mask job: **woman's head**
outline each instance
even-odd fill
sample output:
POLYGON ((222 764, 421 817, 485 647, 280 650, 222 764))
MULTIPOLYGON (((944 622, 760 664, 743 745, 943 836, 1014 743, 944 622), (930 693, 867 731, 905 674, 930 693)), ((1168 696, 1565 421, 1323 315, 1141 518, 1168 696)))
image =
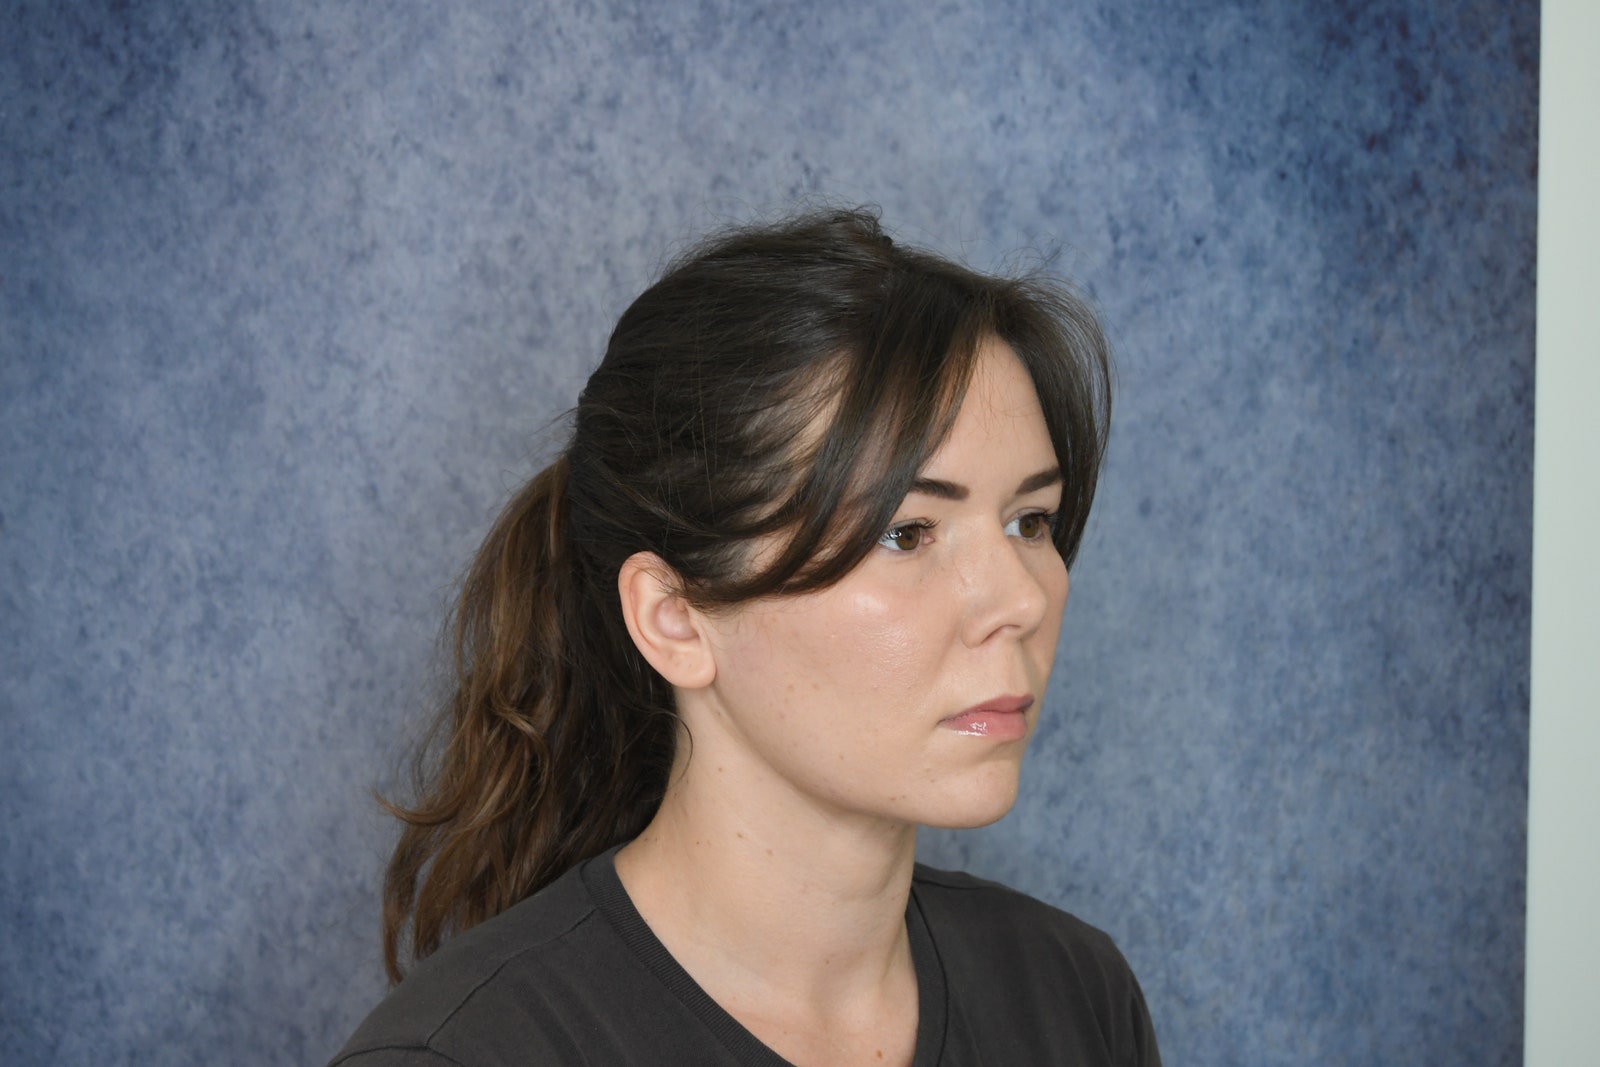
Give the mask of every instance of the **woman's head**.
POLYGON ((1000 349, 1030 384, 1059 481, 1060 505, 1043 531, 1064 574, 1082 536, 1105 443, 1110 381, 1105 340, 1083 302, 1047 280, 992 278, 891 241, 868 212, 819 213, 713 237, 679 260, 624 313, 578 402, 569 447, 507 506, 467 579, 458 613, 458 689, 441 720, 442 762, 426 774, 424 802, 400 815, 410 824, 392 863, 388 883, 391 962, 396 925, 413 911, 413 943, 425 955, 448 927, 472 925, 541 886, 578 860, 636 835, 660 805, 678 737, 673 688, 641 655, 628 631, 616 584, 625 562, 643 552, 658 560, 684 602, 708 614, 771 598, 803 598, 837 585, 869 556, 955 423, 986 354, 1000 349))

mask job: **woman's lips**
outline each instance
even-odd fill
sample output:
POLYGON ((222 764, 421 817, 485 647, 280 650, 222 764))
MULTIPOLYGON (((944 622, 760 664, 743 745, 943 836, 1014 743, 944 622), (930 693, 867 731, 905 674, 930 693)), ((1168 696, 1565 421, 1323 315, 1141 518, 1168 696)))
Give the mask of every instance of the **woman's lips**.
POLYGON ((1034 704, 1032 696, 1008 697, 992 699, 942 720, 940 725, 961 734, 1001 740, 1015 740, 1027 735, 1027 721, 1024 713, 1034 704))

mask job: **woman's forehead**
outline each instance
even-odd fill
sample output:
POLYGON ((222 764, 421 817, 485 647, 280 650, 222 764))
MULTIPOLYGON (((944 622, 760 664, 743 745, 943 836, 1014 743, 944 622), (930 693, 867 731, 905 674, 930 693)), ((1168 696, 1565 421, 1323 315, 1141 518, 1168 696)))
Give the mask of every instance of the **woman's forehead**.
POLYGON ((967 485, 970 481, 987 486, 1003 484, 1008 491, 1024 479, 1055 467, 1054 447, 1033 380, 1010 346, 996 337, 981 342, 971 380, 948 432, 918 474, 921 480, 967 485))

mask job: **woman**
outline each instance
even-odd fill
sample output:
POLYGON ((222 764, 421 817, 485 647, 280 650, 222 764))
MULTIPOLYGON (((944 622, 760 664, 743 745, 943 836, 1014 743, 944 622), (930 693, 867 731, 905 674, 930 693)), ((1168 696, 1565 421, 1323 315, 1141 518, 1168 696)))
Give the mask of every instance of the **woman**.
POLYGON ((1104 446, 1110 387, 1103 335, 1079 300, 1039 281, 991 279, 890 241, 869 213, 839 211, 721 235, 682 260, 625 312, 579 400, 569 447, 508 504, 470 571, 457 612, 458 686, 438 724, 442 746, 387 872, 384 945, 396 981, 403 937, 420 962, 333 1061, 345 1067, 412 1064, 1158 1064, 1142 993, 1108 938, 1064 913, 989 882, 914 866, 915 827, 986 825, 1013 805, 1024 748, 1039 719, 1067 590, 1104 446))

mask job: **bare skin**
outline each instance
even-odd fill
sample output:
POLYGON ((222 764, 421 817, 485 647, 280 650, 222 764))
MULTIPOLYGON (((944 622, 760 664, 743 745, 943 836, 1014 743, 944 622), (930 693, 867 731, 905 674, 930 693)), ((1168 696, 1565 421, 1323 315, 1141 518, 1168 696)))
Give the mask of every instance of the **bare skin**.
POLYGON ((700 745, 695 759, 705 759, 713 774, 684 776, 649 829, 618 855, 617 871, 648 925, 708 995, 769 1047, 796 1065, 911 1063, 918 1015, 917 988, 903 916, 912 875, 913 827, 859 825, 845 834, 821 819, 802 814, 816 829, 805 839, 776 834, 765 815, 727 798, 746 794, 740 784, 764 777, 746 760, 719 758, 700 745))
POLYGON ((918 1016, 917 986, 904 918, 912 877, 916 825, 975 826, 1000 818, 1014 803, 1022 755, 1037 721, 1067 594, 1066 568, 1049 540, 1047 520, 1062 496, 1055 456, 1030 379, 1005 344, 991 340, 982 346, 973 381, 949 435, 867 560, 829 589, 708 614, 688 606, 659 558, 640 553, 624 565, 618 585, 630 631, 644 656, 674 686, 683 739, 663 806, 644 834, 617 853, 617 872, 646 923, 702 989, 767 1046, 799 1066, 912 1063, 918 1016), (1011 736, 956 728, 955 715, 996 697, 1026 702, 1011 736))

